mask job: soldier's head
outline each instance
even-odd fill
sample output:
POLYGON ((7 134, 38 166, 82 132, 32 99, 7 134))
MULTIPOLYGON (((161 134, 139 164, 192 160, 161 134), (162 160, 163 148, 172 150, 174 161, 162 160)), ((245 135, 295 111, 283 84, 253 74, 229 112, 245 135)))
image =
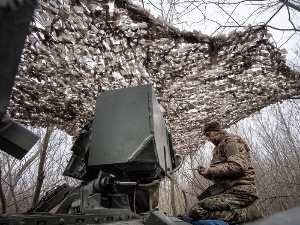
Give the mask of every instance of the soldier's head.
POLYGON ((209 122, 204 125, 203 132, 208 141, 212 142, 212 143, 216 144, 216 140, 215 136, 218 131, 222 130, 221 124, 220 123, 215 121, 210 121, 212 122, 209 122))

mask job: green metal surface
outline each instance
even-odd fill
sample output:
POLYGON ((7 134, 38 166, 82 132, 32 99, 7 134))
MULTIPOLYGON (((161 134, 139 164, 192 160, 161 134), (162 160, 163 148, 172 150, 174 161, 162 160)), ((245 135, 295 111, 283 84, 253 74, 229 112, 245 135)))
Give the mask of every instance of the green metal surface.
POLYGON ((145 171, 153 171, 159 169, 163 173, 172 169, 170 150, 166 126, 155 95, 151 85, 140 86, 109 91, 102 93, 97 100, 92 130, 91 146, 88 163, 89 165, 110 173, 117 173, 117 170, 128 172, 145 171))
POLYGON ((5 151, 9 154, 13 156, 18 159, 22 159, 26 154, 35 144, 38 141, 39 137, 35 134, 24 127, 22 125, 11 119, 7 118, 4 123, 0 123, 0 149, 5 151))
POLYGON ((91 150, 89 160, 89 165, 97 165, 121 163, 127 162, 131 156, 140 146, 143 142, 150 134, 150 130, 148 102, 147 86, 138 86, 138 87, 108 91, 101 94, 97 100, 93 124, 93 129, 91 141, 91 150))

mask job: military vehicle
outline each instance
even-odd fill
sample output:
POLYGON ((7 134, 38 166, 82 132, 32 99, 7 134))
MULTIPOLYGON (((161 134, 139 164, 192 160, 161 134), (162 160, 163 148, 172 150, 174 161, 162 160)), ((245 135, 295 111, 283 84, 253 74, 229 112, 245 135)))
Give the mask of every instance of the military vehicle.
MULTIPOLYGON (((163 213, 155 210, 158 198, 159 181, 170 176, 180 165, 180 157, 176 155, 172 145, 172 138, 166 127, 151 85, 145 85, 136 87, 105 92, 98 97, 94 119, 85 125, 71 149, 73 153, 65 170, 64 175, 80 179, 83 183, 77 187, 71 187, 65 184, 48 191, 42 199, 22 214, 0 215, 0 224, 113 224, 167 224, 184 223, 175 218, 166 217, 163 213), (48 212, 59 205, 54 214, 48 212)), ((1 62, 0 71, 1 75, 0 90, 0 148, 16 158, 21 159, 37 141, 39 137, 6 115, 12 89, 25 40, 36 3, 36 1, 11 1, 3 0, 0 9, 0 27, 2 32, 0 38, 1 51, 0 56, 1 62)))
MULTIPOLYGON (((170 178, 172 173, 180 168, 181 157, 175 154, 172 144, 172 136, 167 130, 151 85, 145 85, 136 87, 105 92, 98 97, 94 119, 85 125, 71 149, 73 153, 63 174, 83 181, 78 187, 70 187, 67 183, 51 190, 37 203, 30 207, 27 212, 22 214, 0 215, 0 225, 10 225, 95 224, 136 225, 140 224, 153 225, 185 225, 190 224, 175 217, 169 217, 155 208, 157 204, 159 182, 166 177, 170 178), (54 213, 48 213, 58 207, 54 213)), ((18 159, 22 158, 38 140, 37 136, 12 119, 5 116, 25 39, 34 10, 36 1, 12 0, 2 0, 0 7, 0 61, 0 72, 1 76, 0 89, 0 148, 18 159)), ((250 223, 254 225, 299 224, 299 207, 275 215, 268 218, 250 223)))
POLYGON ((184 224, 186 223, 174 217, 168 217, 155 209, 158 201, 159 182, 166 177, 171 178, 173 172, 179 169, 182 161, 181 157, 175 154, 172 143, 172 138, 167 129, 151 84, 103 92, 97 99, 93 121, 91 121, 84 126, 71 149, 73 153, 63 174, 83 181, 78 187, 71 187, 65 184, 47 192, 45 196, 37 203, 32 206, 25 214, 11 215, 3 215, 0 220, 0 224, 114 224, 159 224, 160 220, 164 224, 184 224), (55 213, 48 212, 59 205, 55 213))
MULTIPOLYGON (((173 149, 171 135, 167 130, 151 85, 145 85, 137 87, 105 92, 98 97, 94 119, 85 125, 71 149, 73 153, 65 170, 64 175, 80 179, 83 183, 77 187, 71 187, 65 184, 48 191, 42 199, 22 214, 0 215, 0 224, 138 224, 174 224, 175 218, 171 219, 160 212, 153 209, 157 206, 159 181, 170 176, 180 165, 180 157, 176 155, 173 149), (48 212, 59 205, 55 213, 48 212)), ((21 159, 37 141, 39 137, 6 115, 12 89, 25 40, 37 1, 17 1, 3 0, 0 6, 0 27, 2 32, 0 38, 0 56, 1 62, 0 71, 1 75, 0 90, 0 148, 16 158, 21 159)))

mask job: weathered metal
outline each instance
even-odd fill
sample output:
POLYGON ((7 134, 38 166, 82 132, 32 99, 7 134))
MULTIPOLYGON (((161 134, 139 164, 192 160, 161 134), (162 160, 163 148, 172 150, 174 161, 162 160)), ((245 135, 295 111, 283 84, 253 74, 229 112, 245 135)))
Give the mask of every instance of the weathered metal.
POLYGON ((159 212, 153 212, 153 203, 158 200, 158 194, 159 181, 170 175, 180 166, 180 157, 176 155, 172 145, 172 138, 167 129, 151 84, 104 92, 97 100, 95 114, 93 121, 86 123, 71 149, 73 153, 64 172, 65 175, 79 179, 83 181, 81 185, 73 188, 65 185, 50 191, 39 202, 34 205, 24 215, 12 215, 0 219, 1 224, 80 224, 142 224, 146 222, 147 225, 170 224, 187 224, 175 218, 171 218, 159 212), (57 206, 56 214, 38 214, 48 212, 57 206), (136 214, 136 208, 141 212, 136 214))
POLYGON ((170 177, 172 169, 175 169, 174 158, 174 152, 171 145, 171 141, 155 95, 151 85, 144 85, 135 87, 127 88, 104 92, 97 99, 93 124, 93 128, 89 158, 88 164, 105 172, 117 175, 125 172, 134 180, 141 180, 143 176, 148 180, 153 179, 159 179, 165 176, 170 177), (149 174, 152 173, 153 177, 149 174))
POLYGON ((15 78, 20 60, 26 37, 33 14, 36 3, 36 1, 20 1, 17 3, 22 4, 17 7, 13 1, 8 1, 3 1, 0 8, 0 29, 1 33, 0 38, 0 74, 1 78, 0 87, 0 149, 17 158, 20 159, 32 148, 39 138, 33 133, 15 121, 5 116, 8 107, 15 78), (7 7, 3 8, 1 7, 5 6, 5 2, 7 3, 7 7), (9 8, 9 6, 14 6, 18 8, 9 8))
MULTIPOLYGON (((21 56, 27 34, 28 34, 30 22, 32 19, 36 3, 36 1, 25 1, 24 4, 16 9, 12 9, 8 7, 4 8, 0 7, 0 29, 1 33, 0 38, 0 73, 1 77, 0 88, 0 119, 4 118, 7 108, 9 104, 10 97, 14 82, 21 56)), ((0 5, 3 6, 3 3, 0 5)))
POLYGON ((27 129, 20 124, 13 120, 9 118, 7 118, 1 123, 0 124, 0 149, 5 151, 16 158, 19 159, 23 158, 26 153, 32 148, 34 144, 38 141, 39 137, 32 132, 27 129))

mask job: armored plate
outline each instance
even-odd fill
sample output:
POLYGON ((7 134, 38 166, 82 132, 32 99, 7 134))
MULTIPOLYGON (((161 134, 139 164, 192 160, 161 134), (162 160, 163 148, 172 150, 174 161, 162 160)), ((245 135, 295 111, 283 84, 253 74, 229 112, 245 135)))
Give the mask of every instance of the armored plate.
POLYGON ((40 214, 31 214, 0 215, 0 224, 3 225, 81 225, 99 225, 97 224, 106 225, 169 225, 188 225, 189 223, 183 221, 175 217, 168 217, 161 212, 157 211, 150 214, 145 214, 140 217, 130 218, 126 217, 129 215, 122 214, 122 210, 117 213, 111 214, 110 213, 106 214, 101 213, 99 214, 72 215, 60 214, 61 215, 55 214, 44 213, 40 214))
POLYGON ((129 173, 146 172, 161 170, 162 176, 167 175, 172 169, 172 156, 170 152, 173 151, 170 146, 170 138, 155 95, 151 85, 144 85, 103 92, 97 99, 92 129, 92 133, 90 151, 88 165, 99 169, 103 171, 117 175, 118 170, 129 173))

